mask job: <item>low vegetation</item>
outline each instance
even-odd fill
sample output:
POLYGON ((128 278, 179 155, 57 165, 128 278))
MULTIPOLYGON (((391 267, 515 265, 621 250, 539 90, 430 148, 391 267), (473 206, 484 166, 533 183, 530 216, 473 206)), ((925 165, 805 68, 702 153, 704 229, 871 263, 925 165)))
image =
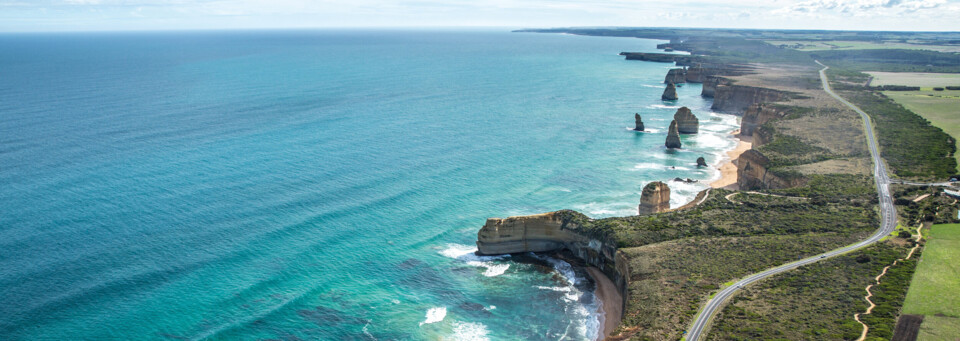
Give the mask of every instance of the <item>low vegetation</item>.
POLYGON ((841 96, 857 105, 869 115, 874 123, 882 155, 887 162, 892 172, 898 176, 934 179, 944 179, 956 173, 957 161, 954 157, 956 149, 955 141, 941 129, 933 126, 928 121, 898 104, 880 93, 864 91, 842 91, 841 96))
MULTIPOLYGON (((934 91, 926 91, 894 92, 884 92, 884 95, 913 112, 930 121, 932 125, 943 130, 952 137, 955 142, 960 136, 960 115, 957 114, 960 107, 960 91, 956 90, 934 91)), ((955 154, 955 158, 960 157, 955 154)))
MULTIPOLYGON (((864 249, 803 267, 781 274, 747 287, 729 303, 715 319, 707 339, 712 340, 854 340, 860 336, 863 327, 853 319, 854 314, 864 311, 868 305, 864 299, 866 286, 873 283, 873 279, 885 267, 906 254, 908 247, 905 243, 883 242, 864 249)), ((874 332, 869 335, 889 339, 899 306, 896 295, 905 289, 914 263, 904 263, 891 269, 878 289, 874 291, 877 305, 872 314, 863 316, 874 332)))
POLYGON ((665 242, 639 247, 622 249, 630 258, 631 277, 630 288, 631 295, 623 322, 629 328, 624 328, 624 338, 666 340, 679 338, 712 292, 720 288, 721 284, 767 268, 817 254, 826 249, 840 247, 855 241, 854 237, 835 233, 793 235, 792 236, 774 235, 742 237, 690 238, 665 242), (777 252, 744 252, 744 250, 777 250, 777 252))

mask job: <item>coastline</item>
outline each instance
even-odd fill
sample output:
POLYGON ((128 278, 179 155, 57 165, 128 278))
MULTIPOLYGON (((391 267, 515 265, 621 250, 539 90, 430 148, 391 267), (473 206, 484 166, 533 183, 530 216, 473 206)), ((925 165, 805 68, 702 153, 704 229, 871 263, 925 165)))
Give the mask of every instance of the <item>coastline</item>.
POLYGON ((623 309, 622 304, 623 300, 619 292, 613 282, 601 271, 597 267, 587 266, 586 271, 594 281, 596 285, 594 294, 599 303, 597 311, 601 319, 601 328, 598 332, 597 340, 603 340, 615 330, 619 325, 623 309))
POLYGON ((752 148, 752 137, 745 137, 739 134, 740 130, 736 129, 730 133, 737 141, 737 145, 734 149, 727 151, 727 156, 718 168, 721 174, 720 178, 710 183, 710 188, 721 188, 734 190, 738 189, 737 180, 737 167, 736 163, 742 153, 752 148))

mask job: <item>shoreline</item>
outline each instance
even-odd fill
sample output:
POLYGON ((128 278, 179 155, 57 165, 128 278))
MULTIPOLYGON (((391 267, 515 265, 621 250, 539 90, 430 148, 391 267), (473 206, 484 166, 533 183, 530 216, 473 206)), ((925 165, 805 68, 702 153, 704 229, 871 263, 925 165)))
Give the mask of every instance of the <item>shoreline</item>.
POLYGON ((718 168, 721 174, 720 178, 708 184, 712 188, 721 188, 734 190, 738 189, 737 180, 738 180, 737 171, 737 162, 741 154, 752 148, 752 137, 745 137, 739 134, 741 129, 737 129, 729 133, 737 140, 737 144, 735 148, 726 152, 727 155, 718 168))
POLYGON ((593 279, 596 286, 594 293, 595 297, 600 303, 597 309, 601 325, 598 333, 597 340, 603 340, 615 330, 619 325, 623 309, 622 305, 623 301, 619 291, 611 280, 601 271, 597 268, 592 266, 586 266, 585 269, 589 276, 593 279))

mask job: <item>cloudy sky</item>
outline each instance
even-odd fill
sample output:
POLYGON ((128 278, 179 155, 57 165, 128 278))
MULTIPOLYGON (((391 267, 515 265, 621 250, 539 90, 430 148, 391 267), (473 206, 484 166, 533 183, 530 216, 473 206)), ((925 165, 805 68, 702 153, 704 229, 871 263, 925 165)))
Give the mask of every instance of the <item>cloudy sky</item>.
POLYGON ((714 0, 394 0, 60 0, 0 0, 0 31, 139 30, 267 28, 380 27, 482 27, 491 26, 515 28, 532 27, 606 26, 766 28, 876 30, 917 30, 960 31, 960 0, 714 0))

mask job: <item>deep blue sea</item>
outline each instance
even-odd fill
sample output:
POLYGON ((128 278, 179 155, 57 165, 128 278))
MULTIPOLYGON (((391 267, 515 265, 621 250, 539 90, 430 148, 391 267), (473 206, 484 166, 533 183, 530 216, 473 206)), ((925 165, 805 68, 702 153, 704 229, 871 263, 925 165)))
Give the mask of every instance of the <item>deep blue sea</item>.
POLYGON ((737 127, 737 117, 710 112, 697 83, 681 86, 677 103, 660 101, 667 64, 624 60, 619 51, 655 51, 656 40, 487 31, 324 30, 314 31, 22 34, 0 35, 0 340, 167 340, 194 339, 368 340, 593 339, 599 321, 589 283, 564 263, 544 258, 542 264, 512 262, 510 257, 474 257, 476 233, 487 219, 570 208, 598 217, 635 214, 642 187, 650 181, 682 177, 703 180, 700 184, 671 183, 673 207, 683 204, 719 174, 715 169, 697 170, 694 159, 703 155, 714 166, 735 143, 726 134, 737 127), (679 104, 689 106, 700 119, 702 134, 682 137, 685 149, 670 152, 663 147, 667 125, 679 104), (642 114, 649 133, 630 132, 636 112, 642 114))

